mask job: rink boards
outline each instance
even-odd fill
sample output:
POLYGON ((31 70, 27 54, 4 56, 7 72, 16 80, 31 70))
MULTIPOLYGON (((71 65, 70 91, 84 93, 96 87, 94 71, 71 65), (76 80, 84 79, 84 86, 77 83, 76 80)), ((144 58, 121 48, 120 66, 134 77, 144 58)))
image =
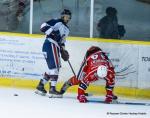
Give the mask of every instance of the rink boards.
MULTIPOLYGON (((123 72, 118 74, 122 75, 116 77, 116 85, 115 92, 120 95, 124 95, 129 96, 150 98, 149 91, 150 93, 150 82, 149 78, 150 74, 150 42, 135 41, 123 40, 111 40, 91 38, 69 37, 66 42, 66 48, 69 52, 70 56, 70 61, 76 73, 77 73, 86 51, 90 46, 95 45, 101 47, 107 54, 111 60, 115 67, 115 72, 123 72)), ((13 87, 34 88, 37 84, 43 73, 48 70, 45 60, 41 51, 42 45, 44 41, 44 36, 40 35, 33 35, 13 33, 8 33, 2 32, 4 33, 0 33, 0 74, 1 78, 0 81, 0 85, 5 86, 13 87)), ((68 64, 62 60, 62 68, 60 72, 59 80, 58 89, 61 87, 62 83, 72 76, 73 74, 68 64)), ((104 80, 100 80, 94 83, 89 87, 88 91, 89 91, 95 94, 104 94, 105 92, 104 88, 105 82, 104 80)), ((75 92, 77 91, 77 87, 73 87, 68 91, 75 92)))

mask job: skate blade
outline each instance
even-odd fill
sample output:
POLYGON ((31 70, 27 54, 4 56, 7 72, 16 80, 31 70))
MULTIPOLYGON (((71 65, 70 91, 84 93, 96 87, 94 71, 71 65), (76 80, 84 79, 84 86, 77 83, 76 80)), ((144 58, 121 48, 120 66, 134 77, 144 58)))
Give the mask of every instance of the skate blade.
POLYGON ((62 95, 52 94, 48 94, 48 97, 51 98, 62 98, 64 96, 62 95))
POLYGON ((44 96, 47 94, 45 93, 44 93, 38 90, 36 90, 35 93, 39 95, 44 96))

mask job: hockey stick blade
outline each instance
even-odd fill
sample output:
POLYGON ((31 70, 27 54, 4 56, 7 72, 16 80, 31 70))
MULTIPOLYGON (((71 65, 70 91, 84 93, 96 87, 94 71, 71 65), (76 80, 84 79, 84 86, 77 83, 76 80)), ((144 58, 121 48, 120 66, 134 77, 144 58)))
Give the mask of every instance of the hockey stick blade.
MULTIPOLYGON (((118 101, 114 103, 109 103, 111 104, 115 104, 128 105, 139 105, 146 106, 150 106, 150 103, 146 103, 134 102, 124 102, 118 101)), ((95 100, 88 100, 89 103, 97 103, 108 104, 104 102, 105 101, 95 100)))

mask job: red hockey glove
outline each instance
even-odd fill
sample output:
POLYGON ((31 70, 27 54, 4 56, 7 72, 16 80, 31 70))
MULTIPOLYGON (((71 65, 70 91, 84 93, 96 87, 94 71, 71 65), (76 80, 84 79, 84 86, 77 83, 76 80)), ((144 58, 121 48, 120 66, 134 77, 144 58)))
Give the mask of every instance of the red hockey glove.
POLYGON ((77 98, 78 99, 80 103, 86 103, 87 101, 87 97, 86 99, 85 95, 78 95, 77 98))
POLYGON ((107 95, 105 101, 105 103, 109 103, 107 104, 113 103, 117 103, 118 101, 117 102, 118 97, 116 95, 110 96, 107 95))
POLYGON ((112 103, 112 96, 106 96, 105 103, 109 103, 108 104, 112 103))

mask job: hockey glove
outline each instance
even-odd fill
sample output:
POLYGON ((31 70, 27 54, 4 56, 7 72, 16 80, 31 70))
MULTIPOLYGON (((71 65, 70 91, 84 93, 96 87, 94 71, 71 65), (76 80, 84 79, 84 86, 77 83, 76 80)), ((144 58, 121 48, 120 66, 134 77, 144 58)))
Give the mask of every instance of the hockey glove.
POLYGON ((49 36, 54 40, 56 41, 61 39, 62 38, 59 32, 58 34, 57 31, 52 31, 49 36))
POLYGON ((117 102, 118 97, 114 95, 112 96, 110 96, 106 95, 105 103, 109 104, 113 103, 117 103, 118 101, 117 102))
POLYGON ((109 104, 112 103, 112 96, 106 96, 105 103, 109 104))
POLYGON ((78 95, 77 98, 78 99, 80 103, 86 103, 87 101, 87 97, 86 99, 85 95, 78 95))
POLYGON ((67 50, 61 49, 60 54, 61 52, 61 56, 64 61, 68 61, 69 59, 69 54, 67 50))

